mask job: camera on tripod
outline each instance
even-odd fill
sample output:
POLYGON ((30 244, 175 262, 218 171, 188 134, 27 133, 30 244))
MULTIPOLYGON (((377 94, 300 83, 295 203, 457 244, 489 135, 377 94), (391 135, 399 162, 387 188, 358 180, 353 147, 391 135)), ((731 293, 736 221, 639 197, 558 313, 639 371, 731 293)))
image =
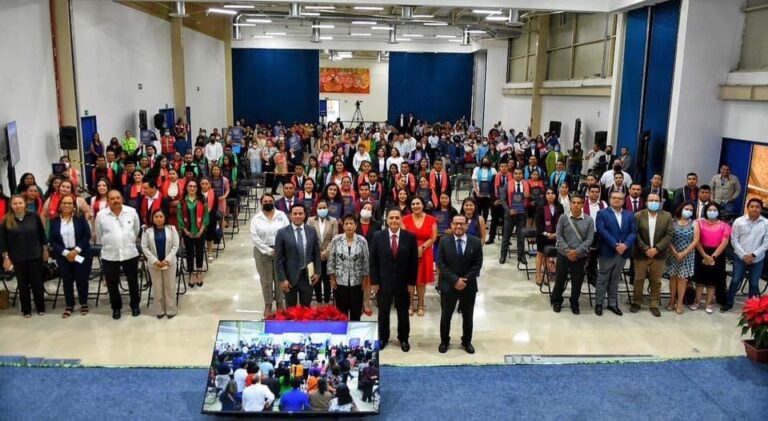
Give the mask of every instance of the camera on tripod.
POLYGON ((357 108, 359 109, 362 102, 364 101, 361 100, 359 100, 355 102, 356 109, 357 108))

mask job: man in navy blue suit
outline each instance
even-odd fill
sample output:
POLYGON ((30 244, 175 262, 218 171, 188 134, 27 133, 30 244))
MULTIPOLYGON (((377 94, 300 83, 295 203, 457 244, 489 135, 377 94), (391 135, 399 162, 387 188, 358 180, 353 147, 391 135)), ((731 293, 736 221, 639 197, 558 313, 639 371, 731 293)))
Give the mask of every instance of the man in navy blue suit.
POLYGON ((633 213, 623 208, 625 197, 624 193, 620 191, 615 191, 610 194, 610 207, 597 212, 596 229, 600 236, 600 241, 598 245, 598 255, 599 271, 597 280, 595 313, 601 317, 603 310, 603 303, 607 292, 608 304, 607 308, 620 317, 623 313, 618 306, 618 285, 626 260, 629 256, 637 237, 637 229, 633 213))

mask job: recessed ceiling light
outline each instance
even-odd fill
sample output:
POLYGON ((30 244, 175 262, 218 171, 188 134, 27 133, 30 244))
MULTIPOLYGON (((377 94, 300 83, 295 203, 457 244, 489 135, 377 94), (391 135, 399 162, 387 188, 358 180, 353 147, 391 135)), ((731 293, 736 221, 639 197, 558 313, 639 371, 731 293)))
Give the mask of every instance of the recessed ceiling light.
POLYGON ((303 16, 320 16, 320 13, 318 12, 301 12, 300 14, 303 16))
POLYGON ((249 19, 246 19, 246 22, 253 23, 259 23, 263 24, 272 23, 272 21, 271 19, 261 18, 253 18, 249 19))
POLYGON ((448 42, 453 42, 460 43, 463 41, 460 39, 449 39, 448 42))
POLYGON ((457 37, 454 35, 436 35, 436 38, 439 39, 452 39, 457 37))
POLYGON ((467 30, 467 33, 472 34, 483 34, 487 32, 483 30, 474 29, 472 30, 467 30))
POLYGON ((378 23, 375 21, 352 21, 351 24, 356 25, 375 25, 378 23))
POLYGON ((484 14, 491 15, 500 14, 501 12, 501 10, 491 10, 479 9, 475 9, 471 11, 476 14, 484 14))
POLYGON ((319 39, 322 40, 333 40, 333 37, 331 36, 320 36, 319 39))
POLYGON ((286 35, 286 32, 267 32, 264 34, 268 35, 273 36, 282 36, 286 35))
POLYGON ((368 37, 373 35, 370 33, 351 33, 350 35, 354 37, 368 37))
POLYGON ((412 39, 404 38, 397 38, 397 41, 400 42, 408 42, 412 41, 412 39))
POLYGON ((434 17, 434 15, 426 15, 428 14, 418 15, 414 14, 413 16, 412 14, 412 18, 417 19, 430 19, 434 17))
POLYGON ((506 16, 489 16, 485 18, 485 20, 490 21, 507 21, 509 18, 506 16))
POLYGON ((389 26, 372 26, 371 29, 374 30, 384 30, 389 31, 393 30, 393 28, 389 26))
POLYGON ((253 23, 235 23, 232 25, 242 27, 254 27, 257 25, 253 23))
POLYGON ((360 10, 375 11, 379 11, 384 10, 384 8, 380 6, 354 6, 354 10, 360 10))
POLYGON ((269 35, 255 35, 251 38, 256 39, 272 39, 273 37, 269 35))
POLYGON ((330 5, 332 6, 304 6, 304 9, 307 10, 335 10, 335 6, 330 5))
POLYGON ((253 5, 246 5, 232 4, 229 4, 222 6, 227 9, 252 9, 256 7, 253 5))
POLYGON ((426 22, 422 25, 427 26, 448 26, 448 23, 444 22, 426 22))
POLYGON ((223 14, 232 15, 236 15, 238 11, 234 10, 230 10, 221 8, 210 8, 206 10, 209 13, 223 14))
POLYGON ((417 34, 413 33, 415 34, 403 34, 399 35, 402 37, 413 38, 419 38, 423 37, 423 34, 417 34))
POLYGON ((334 25, 330 24, 313 24, 311 27, 311 28, 316 29, 334 29, 335 27, 334 25))

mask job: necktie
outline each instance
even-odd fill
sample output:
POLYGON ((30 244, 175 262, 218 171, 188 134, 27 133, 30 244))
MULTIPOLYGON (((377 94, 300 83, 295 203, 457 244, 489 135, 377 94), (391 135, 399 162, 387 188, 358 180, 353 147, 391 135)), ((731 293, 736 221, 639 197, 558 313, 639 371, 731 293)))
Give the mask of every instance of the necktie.
POLYGON ((393 258, 397 258, 398 246, 397 235, 392 233, 391 238, 391 249, 393 258))
POLYGON ((435 174, 436 184, 436 189, 437 191, 441 191, 442 186, 441 181, 440 174, 436 172, 435 174))
POLYGON ((463 241, 462 239, 458 239, 456 240, 457 248, 457 254, 459 258, 463 257, 463 241))
POLYGON ((636 199, 634 199, 634 203, 633 212, 637 212, 638 208, 638 200, 636 199))
POLYGON ((516 192, 521 192, 522 190, 521 183, 519 182, 517 182, 516 192))
POLYGON ((301 265, 302 269, 305 265, 305 250, 304 241, 301 228, 296 228, 295 231, 296 233, 296 237, 297 245, 299 249, 299 256, 301 263, 301 265))
POLYGON ((288 201, 287 199, 287 205, 288 211, 290 211, 292 207, 293 201, 289 199, 288 201))

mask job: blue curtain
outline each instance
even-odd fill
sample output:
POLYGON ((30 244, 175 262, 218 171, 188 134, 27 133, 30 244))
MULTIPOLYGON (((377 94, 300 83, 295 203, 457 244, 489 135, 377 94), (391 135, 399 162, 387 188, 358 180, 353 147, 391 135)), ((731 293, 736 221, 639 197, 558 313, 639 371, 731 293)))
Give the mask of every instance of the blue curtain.
POLYGON ((391 52, 389 62, 389 80, 388 119, 395 122, 401 114, 413 113, 416 118, 431 121, 453 121, 465 116, 470 119, 471 114, 473 71, 474 62, 472 54, 456 53, 411 53, 391 52))
MULTIPOLYGON (((751 142, 737 139, 723 138, 720 157, 719 164, 728 164, 731 169, 731 174, 735 176, 739 181, 742 187, 742 194, 737 200, 736 209, 740 210, 744 208, 744 202, 747 190, 747 184, 751 163, 752 149, 754 144, 751 142)), ((709 182, 706 174, 704 177, 700 176, 700 180, 703 178, 704 182, 709 182)))
POLYGON ((646 173, 640 179, 649 180, 654 173, 662 173, 664 166, 676 50, 676 45, 680 11, 680 0, 671 0, 650 7, 652 16, 650 34, 647 30, 648 8, 643 8, 628 13, 622 84, 621 107, 620 109, 617 147, 628 147, 631 154, 636 155, 636 146, 640 132, 650 130, 651 134, 648 150, 648 156, 646 173), (650 35, 647 70, 643 75, 643 67, 646 62, 645 43, 650 35), (640 110, 642 100, 642 119, 640 110))
POLYGON ((234 114, 235 119, 245 118, 249 123, 267 122, 272 123, 280 120, 284 123, 317 121, 319 102, 319 54, 317 50, 246 49, 232 49, 232 58, 234 114))

